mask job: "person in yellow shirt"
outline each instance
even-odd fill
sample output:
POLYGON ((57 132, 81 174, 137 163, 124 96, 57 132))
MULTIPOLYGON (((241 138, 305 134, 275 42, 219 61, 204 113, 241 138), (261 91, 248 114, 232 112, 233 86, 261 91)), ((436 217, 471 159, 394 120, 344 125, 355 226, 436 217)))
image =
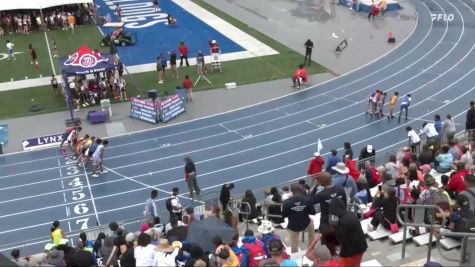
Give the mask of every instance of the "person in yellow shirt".
POLYGON ((238 258, 231 248, 227 245, 220 245, 216 250, 218 265, 222 267, 240 267, 240 263, 238 258))
POLYGON ((51 238, 53 242, 54 245, 57 246, 59 245, 61 240, 64 239, 65 239, 65 235, 63 231, 60 227, 60 222, 56 220, 56 221, 53 222, 53 226, 51 229, 51 238))
POLYGON ((70 27, 73 33, 75 32, 75 18, 72 14, 68 13, 67 20, 69 27, 69 29, 70 27))
POLYGON ((391 96, 389 104, 390 104, 390 110, 388 116, 388 120, 390 120, 395 117, 394 116, 393 114, 398 98, 398 92, 395 92, 393 96, 391 96))

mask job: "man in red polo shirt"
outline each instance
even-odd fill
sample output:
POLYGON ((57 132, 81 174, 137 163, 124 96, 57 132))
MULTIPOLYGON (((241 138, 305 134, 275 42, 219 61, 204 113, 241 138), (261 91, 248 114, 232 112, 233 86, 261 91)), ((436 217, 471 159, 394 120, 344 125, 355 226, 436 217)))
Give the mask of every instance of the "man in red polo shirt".
POLYGON ((183 60, 185 60, 186 64, 186 66, 189 66, 188 57, 189 50, 184 41, 181 41, 178 49, 180 54, 180 67, 184 66, 183 65, 183 60))
POLYGON ((192 102, 192 82, 188 75, 187 76, 186 74, 185 79, 183 82, 183 86, 186 90, 187 96, 187 100, 191 102, 192 102))
POLYGON ((321 157, 319 152, 315 152, 314 154, 314 158, 310 161, 310 164, 307 173, 310 178, 312 178, 313 184, 316 181, 318 174, 322 172, 322 169, 325 162, 323 158, 321 157))
POLYGON ((447 190, 450 191, 455 191, 458 193, 460 193, 465 190, 465 188, 464 177, 470 173, 469 171, 465 169, 465 167, 464 163, 460 162, 459 161, 456 165, 457 170, 455 174, 451 176, 450 180, 447 186, 447 190))

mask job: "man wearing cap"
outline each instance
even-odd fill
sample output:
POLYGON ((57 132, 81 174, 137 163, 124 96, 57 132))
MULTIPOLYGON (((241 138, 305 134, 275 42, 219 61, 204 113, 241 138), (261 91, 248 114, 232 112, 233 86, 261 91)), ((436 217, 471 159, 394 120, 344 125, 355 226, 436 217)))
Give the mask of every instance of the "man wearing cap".
POLYGON ((260 266, 265 266, 267 262, 268 263, 272 263, 273 262, 277 263, 280 267, 286 266, 291 267, 298 266, 297 262, 293 260, 285 258, 284 251, 285 248, 281 240, 274 240, 270 242, 269 246, 270 258, 263 260, 260 264, 260 266))
POLYGON ((291 185, 291 190, 293 196, 283 202, 283 210, 282 212, 283 218, 288 218, 288 224, 287 228, 291 242, 291 249, 292 253, 298 252, 299 237, 300 232, 307 230, 309 243, 313 240, 314 236, 314 225, 312 220, 310 220, 309 215, 315 215, 316 213, 313 203, 308 197, 301 194, 301 189, 299 183, 295 183, 291 185))
POLYGON ((319 152, 315 152, 314 154, 314 158, 311 160, 308 168, 307 175, 311 178, 313 182, 316 182, 317 176, 318 174, 322 172, 325 161, 324 161, 323 157, 321 157, 319 152))
POLYGON ((92 254, 88 252, 84 251, 84 246, 82 241, 78 240, 76 243, 75 251, 67 260, 67 265, 70 266, 84 266, 82 267, 89 266, 93 266, 97 264, 94 262, 92 254))
POLYGON ((447 190, 450 191, 454 191, 458 194, 465 190, 465 188, 464 177, 470 174, 470 172, 469 171, 465 169, 465 166, 463 162, 458 162, 456 165, 456 174, 452 175, 447 186, 447 190))
POLYGON ((346 205, 341 199, 335 198, 331 200, 329 207, 330 217, 330 224, 335 227, 335 235, 340 244, 340 250, 341 264, 346 267, 351 267, 360 266, 363 255, 367 248, 366 238, 361 226, 360 222, 354 213, 346 210, 346 205))
POLYGON ((354 180, 349 174, 349 170, 344 163, 340 162, 335 166, 331 168, 337 173, 332 177, 332 184, 344 188, 346 195, 348 200, 352 199, 358 191, 354 180))
POLYGON ((327 172, 322 172, 319 176, 320 185, 324 188, 316 194, 314 202, 315 204, 319 204, 321 213, 320 222, 320 229, 328 225, 329 221, 328 219, 329 215, 329 204, 332 198, 338 198, 342 199, 347 204, 347 199, 345 191, 342 187, 337 185, 333 185, 331 175, 327 172))
POLYGON ((369 161, 370 161, 373 166, 375 165, 375 161, 376 151, 372 145, 367 145, 365 148, 364 146, 360 152, 360 155, 358 160, 360 161, 359 168, 360 170, 364 169, 364 162, 369 161))

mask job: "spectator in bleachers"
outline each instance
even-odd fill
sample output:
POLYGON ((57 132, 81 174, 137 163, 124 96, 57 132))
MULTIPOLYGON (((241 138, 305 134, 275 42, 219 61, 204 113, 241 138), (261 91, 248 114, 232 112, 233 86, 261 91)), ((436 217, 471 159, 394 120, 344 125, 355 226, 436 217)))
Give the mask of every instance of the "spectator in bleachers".
MULTIPOLYGON (((419 202, 425 205, 435 205, 442 209, 442 210, 447 218, 450 214, 452 210, 450 205, 449 200, 445 194, 444 194, 443 190, 439 189, 438 185, 434 177, 430 176, 425 176, 425 182, 426 189, 422 190, 420 195, 419 202)), ((440 214, 435 214, 437 218, 441 218, 443 216, 440 214)))
POLYGON ((288 258, 288 256, 285 252, 284 254, 285 248, 281 240, 275 239, 277 240, 272 240, 269 245, 269 248, 270 258, 264 260, 260 263, 263 265, 267 262, 271 261, 275 261, 276 262, 281 266, 298 266, 297 262, 288 258))
POLYGON ((342 265, 346 267, 358 267, 360 266, 363 255, 367 248, 366 238, 361 227, 360 222, 354 213, 346 210, 346 205, 341 199, 333 198, 330 203, 329 211, 330 213, 330 224, 334 226, 336 231, 336 236, 340 244, 340 256, 342 265))
POLYGON ((177 217, 173 217, 170 219, 170 223, 166 225, 166 232, 167 238, 171 241, 182 241, 186 240, 187 230, 187 228, 183 222, 179 221, 177 217))
POLYGON ((437 172, 441 173, 445 173, 450 171, 454 160, 452 154, 449 153, 449 146, 445 144, 444 144, 441 149, 441 150, 435 159, 437 164, 436 168, 435 168, 437 172))
POLYGON ((177 256, 175 258, 175 262, 176 266, 181 267, 185 266, 186 261, 189 259, 190 259, 190 253, 191 243, 187 241, 183 241, 182 244, 182 246, 178 252, 177 256))
POLYGON ((377 229, 380 224, 387 230, 391 230, 390 224, 397 224, 396 211, 399 201, 396 195, 396 191, 392 188, 388 188, 386 192, 384 191, 378 191, 375 196, 372 207, 376 208, 376 212, 373 217, 370 224, 368 226, 368 231, 372 231, 377 229))
POLYGON ((406 128, 408 139, 408 143, 413 153, 417 153, 417 152, 419 148, 421 139, 420 138, 416 131, 411 128, 413 127, 408 126, 406 128))
POLYGON ((454 191, 448 191, 448 189, 449 177, 446 175, 441 175, 440 180, 441 178, 441 185, 440 189, 448 199, 450 205, 455 205, 454 200, 456 197, 456 195, 454 191))
POLYGON ((64 239, 65 237, 64 231, 60 228, 60 222, 56 220, 56 221, 53 222, 53 226, 51 229, 51 238, 55 246, 59 245, 61 239, 64 239))
POLYGON ((151 245, 151 238, 149 235, 145 234, 141 234, 138 238, 138 244, 136 248, 134 250, 134 257, 136 261, 136 266, 153 266, 153 262, 155 251, 155 245, 151 245))
POLYGON ((465 176, 464 180, 465 184, 465 191, 464 191, 459 194, 466 196, 469 200, 470 205, 470 209, 473 211, 475 211, 475 176, 474 174, 470 174, 466 176, 465 176))
POLYGON ((231 197, 231 191, 234 187, 234 183, 227 183, 222 186, 219 199, 221 203, 223 211, 227 209, 228 202, 230 201, 231 197))
POLYGON ((466 129, 468 136, 468 140, 471 141, 475 141, 475 101, 470 101, 470 107, 467 111, 466 116, 466 124, 465 122, 466 129))
POLYGON ((348 200, 352 199, 356 194, 357 193, 357 189, 356 184, 352 177, 348 175, 349 171, 349 170, 345 165, 344 163, 340 162, 335 166, 331 168, 337 173, 332 177, 332 184, 335 185, 343 187, 345 191, 348 200))
POLYGON ((113 222, 109 223, 109 229, 112 231, 111 236, 111 237, 116 238, 118 236, 118 232, 121 231, 125 231, 121 228, 120 228, 118 224, 116 223, 118 222, 113 222))
POLYGON ((462 154, 461 150, 458 143, 458 139, 452 139, 452 140, 448 142, 449 148, 449 153, 452 154, 454 161, 457 160, 459 160, 462 154))
POLYGON ((134 250, 135 244, 134 246, 135 238, 135 234, 133 233, 128 233, 125 239, 127 243, 125 252, 121 254, 120 259, 120 266, 129 267, 135 267, 136 265, 135 259, 134 256, 134 250))
MULTIPOLYGON (((141 227, 140 232, 143 233, 154 226, 155 224, 155 219, 149 218, 145 221, 145 223, 141 225, 141 227)), ((159 220, 159 217, 155 217, 158 218, 159 220)))
POLYGON ((248 260, 243 266, 257 267, 261 261, 267 257, 267 252, 268 250, 265 243, 256 238, 252 230, 246 230, 242 239, 242 244, 241 249, 246 256, 248 260))
POLYGON ((332 149, 334 150, 331 150, 331 154, 328 158, 326 167, 325 171, 330 173, 331 174, 336 174, 336 171, 331 168, 337 165, 337 163, 341 162, 341 159, 337 156, 337 152, 338 153, 336 149, 332 149))
POLYGON ((106 237, 105 233, 101 232, 102 233, 99 233, 95 241, 94 246, 93 252, 98 258, 102 256, 100 253, 100 248, 102 247, 103 243, 103 241, 106 237))
POLYGON ((46 260, 46 264, 57 267, 63 267, 67 265, 65 265, 64 256, 64 252, 55 248, 54 248, 49 252, 48 252, 46 260))
POLYGON ((175 266, 175 259, 181 246, 181 242, 175 243, 174 241, 175 247, 171 245, 170 245, 168 240, 166 239, 160 239, 159 244, 156 246, 155 251, 153 262, 153 266, 161 267, 162 266, 175 266))
POLYGON ((410 195, 410 191, 405 180, 405 179, 400 177, 395 180, 395 196, 399 199, 399 203, 402 204, 407 204, 412 202, 412 199, 410 195))
POLYGON ((278 188, 272 187, 271 190, 271 196, 270 201, 266 204, 268 204, 268 209, 267 211, 268 215, 272 215, 273 216, 268 218, 273 223, 279 225, 285 221, 282 217, 282 202, 283 204, 282 198, 277 189, 278 188))
POLYGON ((440 115, 439 114, 435 114, 434 117, 434 126, 438 134, 437 140, 437 144, 440 144, 441 139, 442 141, 443 135, 442 137, 443 131, 443 127, 440 115))
MULTIPOLYGON (((126 235, 127 234, 122 231, 119 231, 117 237, 113 239, 114 245, 115 246, 117 247, 119 251, 119 255, 121 255, 125 252, 127 248, 126 235)), ((159 232, 160 234, 162 233, 160 232, 159 232)))
MULTIPOLYGON (((365 163, 364 174, 367 180, 369 188, 370 187, 371 188, 376 186, 380 183, 382 182, 382 175, 376 168, 372 166, 370 161, 366 161, 365 163)), ((392 178, 392 177, 389 173, 390 178, 392 178)))
POLYGON ((114 245, 114 238, 110 237, 108 237, 104 239, 104 243, 100 250, 101 251, 102 259, 102 263, 106 266, 117 266, 117 255, 121 254, 120 253, 118 247, 114 245))
POLYGON ((420 165, 430 164, 434 163, 434 156, 433 151, 428 148, 430 147, 426 144, 422 146, 422 150, 419 154, 418 158, 417 159, 420 165))
POLYGON ((328 219, 329 213, 329 204, 332 198, 338 198, 342 199, 347 204, 347 199, 345 191, 341 186, 332 184, 332 180, 331 175, 327 172, 322 172, 319 176, 320 185, 324 188, 320 192, 316 193, 314 200, 314 204, 320 204, 320 215, 321 213, 320 222, 320 230, 324 227, 329 223, 328 219))
POLYGON ((250 190, 246 190, 244 197, 242 200, 242 203, 248 203, 248 205, 244 204, 245 205, 241 205, 240 211, 248 214, 249 215, 245 215, 239 214, 239 221, 242 222, 244 218, 245 219, 249 220, 253 220, 257 218, 258 214, 257 210, 256 205, 257 200, 256 199, 253 192, 250 190))
POLYGON ((459 162, 463 163, 465 167, 467 170, 471 170, 472 168, 473 163, 473 159, 472 155, 469 150, 467 146, 463 145, 461 147, 461 151, 462 155, 461 155, 460 159, 455 161, 456 163, 459 162))
POLYGON ((300 186, 302 195, 307 195, 309 192, 311 188, 310 187, 306 182, 304 179, 300 179, 298 182, 298 183, 300 186))
POLYGON ((70 266, 81 266, 85 267, 90 266, 95 266, 96 264, 93 259, 93 255, 91 253, 84 251, 84 246, 82 241, 78 240, 76 243, 75 249, 71 255, 68 255, 67 260, 67 265, 70 266))
POLYGON ((359 159, 358 159, 360 162, 359 168, 360 170, 364 169, 364 162, 369 161, 370 161, 373 166, 374 166, 375 163, 376 151, 373 147, 372 145, 367 145, 365 148, 364 146, 360 152, 359 159))
POLYGON ((282 189, 282 201, 284 201, 292 196, 292 193, 290 191, 288 186, 283 186, 282 189))
POLYGON ((271 222, 267 220, 262 220, 260 225, 257 230, 262 235, 260 239, 266 245, 267 251, 266 250, 267 256, 270 256, 269 251, 268 249, 271 241, 276 240, 281 240, 280 236, 274 232, 274 228, 271 222))
POLYGON ((363 176, 365 175, 361 175, 356 183, 358 192, 356 193, 355 198, 358 202, 362 204, 367 205, 370 201, 371 194, 370 194, 366 178, 363 176))
MULTIPOLYGON (((209 259, 205 254, 203 250, 200 246, 196 244, 192 244, 190 248, 190 259, 186 262, 185 266, 192 266, 198 261, 203 261, 205 265, 203 266, 209 266, 209 259)), ((198 265, 201 266, 203 265, 198 265)))
POLYGON ((447 186, 447 190, 450 191, 454 191, 458 194, 465 190, 464 177, 470 174, 470 173, 465 167, 464 163, 460 162, 456 163, 456 171, 454 175, 451 175, 450 180, 447 186))
POLYGON ((395 154, 391 154, 389 157, 389 162, 385 164, 385 167, 388 174, 390 174, 393 179, 395 179, 399 177, 400 169, 400 167, 397 161, 396 155, 395 154))
POLYGON ((18 249, 14 249, 11 251, 11 255, 13 259, 13 262, 20 267, 24 267, 28 266, 28 262, 25 258, 21 257, 20 256, 20 250, 18 249))
POLYGON ((360 176, 360 172, 357 168, 357 164, 355 160, 352 159, 351 155, 347 154, 344 158, 344 162, 346 166, 349 170, 349 175, 353 178, 355 182, 358 181, 358 180, 360 176))
POLYGON ((194 211, 193 207, 187 207, 185 210, 185 215, 183 216, 183 220, 182 220, 184 224, 188 225, 196 221, 197 221, 197 219, 194 213, 194 211))
POLYGON ((456 132, 456 127, 451 115, 449 114, 447 114, 446 118, 443 122, 442 124, 443 130, 443 134, 448 141, 452 140, 453 139, 456 132))
POLYGON ((323 157, 321 157, 319 152, 315 152, 314 154, 314 158, 311 160, 307 171, 307 175, 312 179, 313 183, 315 183, 317 178, 317 175, 322 172, 323 168, 323 166, 325 163, 323 157))
POLYGON ((226 267, 239 267, 240 263, 239 259, 231 249, 226 245, 221 245, 216 249, 215 253, 217 256, 217 266, 226 267))
POLYGON ((300 232, 307 230, 309 243, 313 240, 314 236, 314 228, 313 221, 309 219, 309 215, 315 215, 316 213, 313 203, 307 196, 302 196, 299 184, 293 183, 291 189, 293 196, 283 202, 283 209, 282 213, 284 218, 288 218, 288 224, 287 228, 291 242, 291 249, 292 253, 296 252, 298 251, 299 237, 300 232))
POLYGON ((323 237, 321 238, 317 235, 310 246, 307 249, 305 256, 307 258, 313 262, 313 267, 343 267, 339 261, 337 256, 334 256, 330 250, 327 245, 322 244, 323 237))

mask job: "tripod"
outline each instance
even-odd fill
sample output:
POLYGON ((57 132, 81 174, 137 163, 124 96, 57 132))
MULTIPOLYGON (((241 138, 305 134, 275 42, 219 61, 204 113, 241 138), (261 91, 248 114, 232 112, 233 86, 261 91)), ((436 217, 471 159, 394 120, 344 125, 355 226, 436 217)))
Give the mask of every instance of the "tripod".
POLYGON ((200 80, 202 78, 210 84, 211 84, 211 81, 207 78, 206 77, 204 74, 200 74, 194 84, 195 87, 196 85, 200 80))

